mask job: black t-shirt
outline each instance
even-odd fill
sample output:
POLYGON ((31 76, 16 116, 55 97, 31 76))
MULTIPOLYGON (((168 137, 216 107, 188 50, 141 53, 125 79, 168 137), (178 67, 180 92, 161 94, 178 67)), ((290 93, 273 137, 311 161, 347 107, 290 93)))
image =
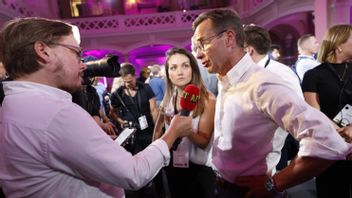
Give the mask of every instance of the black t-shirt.
POLYGON ((81 106, 84 109, 92 116, 100 116, 99 112, 100 106, 100 102, 99 97, 94 87, 90 85, 86 85, 83 89, 72 94, 72 101, 77 104, 81 106))
POLYGON ((346 104, 352 104, 352 65, 348 65, 346 72, 345 69, 345 63, 341 64, 322 63, 322 64, 306 72, 303 79, 302 86, 303 92, 313 92, 318 94, 321 111, 331 119, 335 117, 346 104), (344 80, 340 80, 341 77, 344 76, 344 80))
POLYGON ((150 86, 146 84, 141 83, 137 81, 137 92, 135 96, 131 97, 124 92, 125 87, 122 86, 114 92, 111 96, 111 105, 119 111, 119 116, 124 120, 131 121, 137 124, 138 122, 138 117, 145 115, 147 119, 148 125, 147 129, 149 133, 152 133, 154 125, 149 102, 151 98, 155 97, 153 92, 150 86), (130 113, 126 109, 122 104, 120 100, 117 98, 116 94, 118 94, 125 104, 130 113))

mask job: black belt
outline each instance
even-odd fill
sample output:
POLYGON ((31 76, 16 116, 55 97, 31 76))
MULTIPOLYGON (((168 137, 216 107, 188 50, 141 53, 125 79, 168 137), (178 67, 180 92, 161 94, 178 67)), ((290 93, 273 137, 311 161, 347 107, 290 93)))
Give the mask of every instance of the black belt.
POLYGON ((222 178, 217 175, 216 176, 216 185, 224 189, 229 190, 234 190, 242 192, 245 192, 249 189, 242 187, 241 187, 233 183, 229 182, 222 178))

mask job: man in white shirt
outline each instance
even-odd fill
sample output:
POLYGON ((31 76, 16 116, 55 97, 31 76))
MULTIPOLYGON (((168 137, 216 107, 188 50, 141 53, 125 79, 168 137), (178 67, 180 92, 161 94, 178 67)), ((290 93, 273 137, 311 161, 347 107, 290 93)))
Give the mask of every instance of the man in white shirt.
POLYGON ((299 56, 295 64, 295 69, 298 76, 300 80, 300 82, 302 82, 305 72, 315 67, 320 64, 316 59, 314 56, 318 51, 319 49, 319 44, 315 36, 314 36, 310 34, 305 34, 298 39, 297 43, 299 56))
MULTIPOLYGON (((271 39, 268 31, 261 27, 253 25, 249 25, 244 28, 245 36, 245 48, 246 52, 250 55, 254 62, 266 69, 281 77, 282 79, 287 85, 289 87, 295 91, 299 97, 303 99, 303 94, 298 77, 295 74, 289 67, 270 58, 268 54, 270 50, 271 39)), ((273 144, 273 152, 268 156, 272 158, 272 162, 277 164, 278 171, 287 166, 287 161, 291 159, 288 157, 294 155, 295 157, 296 153, 288 153, 288 151, 298 152, 298 144, 296 140, 290 135, 281 128, 276 129, 274 138, 272 142, 273 144), (284 144, 286 146, 283 148, 284 144), (281 162, 278 164, 276 163, 281 162)))
POLYGON ((72 26, 63 22, 40 18, 23 18, 10 21, 0 33, 0 57, 12 81, 4 82, 5 98, 0 113, 0 185, 3 189, 6 197, 73 197, 77 198, 116 197, 124 197, 123 188, 130 189, 138 189, 147 184, 158 172, 162 167, 168 164, 170 157, 169 149, 178 136, 188 135, 192 133, 191 118, 178 116, 171 122, 171 127, 160 140, 155 141, 143 151, 133 156, 104 133, 89 114, 73 102, 70 92, 81 88, 82 76, 86 66, 81 60, 81 50, 78 39, 74 34, 72 26))
POLYGON ((228 9, 218 9, 203 13, 197 17, 193 24, 195 44, 194 48, 197 55, 209 72, 218 74, 220 87, 216 105, 214 137, 212 156, 212 163, 218 179, 217 187, 218 197, 264 197, 283 196, 281 192, 288 188, 310 179, 323 171, 338 159, 345 159, 352 149, 350 145, 344 141, 334 129, 329 119, 317 110, 311 107, 291 88, 278 76, 256 64, 244 50, 244 37, 243 26, 237 13, 228 9), (275 174, 273 172, 275 165, 267 156, 274 150, 271 142, 278 126, 289 132, 300 142, 300 146, 297 158, 286 168, 275 174))

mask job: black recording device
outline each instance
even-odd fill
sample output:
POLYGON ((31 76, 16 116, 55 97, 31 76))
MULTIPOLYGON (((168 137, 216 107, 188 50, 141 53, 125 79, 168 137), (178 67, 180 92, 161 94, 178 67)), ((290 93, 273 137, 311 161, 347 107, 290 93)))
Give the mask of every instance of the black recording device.
POLYGON ((88 61, 84 63, 88 66, 87 67, 84 71, 84 78, 88 78, 97 76, 108 77, 118 77, 120 76, 119 72, 120 68, 120 64, 118 61, 118 56, 112 55, 108 55, 98 60, 88 61))

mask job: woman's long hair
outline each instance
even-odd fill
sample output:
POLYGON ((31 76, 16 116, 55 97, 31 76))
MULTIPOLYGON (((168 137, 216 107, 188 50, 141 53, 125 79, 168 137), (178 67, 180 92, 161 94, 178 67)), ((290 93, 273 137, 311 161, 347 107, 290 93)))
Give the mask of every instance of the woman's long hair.
POLYGON ((339 45, 346 42, 348 39, 350 35, 352 30, 352 26, 348 24, 339 24, 341 25, 336 25, 331 27, 326 33, 325 35, 318 54, 318 61, 322 63, 325 62, 331 63, 335 63, 336 62, 336 58, 335 53, 339 45))
POLYGON ((195 117, 203 113, 205 106, 205 100, 208 100, 208 93, 200 74, 200 70, 199 70, 197 62, 195 58, 190 52, 185 49, 181 48, 172 48, 166 52, 166 61, 165 65, 166 81, 166 90, 161 106, 163 109, 169 103, 171 99, 173 94, 174 86, 171 81, 169 77, 169 71, 168 73, 169 65, 169 61, 172 56, 176 54, 180 54, 184 55, 189 58, 191 68, 192 70, 192 75, 191 82, 188 84, 193 84, 197 86, 200 90, 200 99, 192 115, 195 117))

